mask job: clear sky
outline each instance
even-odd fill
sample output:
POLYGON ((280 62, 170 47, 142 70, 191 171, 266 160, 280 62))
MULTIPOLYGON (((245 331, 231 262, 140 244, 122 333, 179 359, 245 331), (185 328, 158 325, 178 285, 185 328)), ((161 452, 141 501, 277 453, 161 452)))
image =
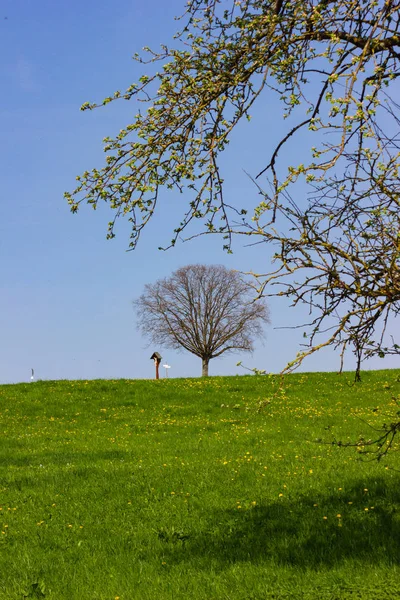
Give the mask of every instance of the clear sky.
MULTIPOLYGON (((191 355, 149 346, 137 333, 132 300, 141 294, 144 284, 166 276, 180 266, 191 263, 222 264, 232 268, 264 272, 270 261, 263 246, 244 247, 237 241, 232 256, 222 251, 222 240, 208 237, 181 244, 166 253, 156 250, 160 244, 167 243, 184 207, 184 198, 163 194, 160 211, 142 238, 137 251, 127 253, 128 225, 120 224, 116 240, 105 241, 106 226, 111 217, 105 206, 94 212, 86 206, 72 216, 62 194, 73 189, 76 176, 84 170, 103 166, 102 137, 114 134, 132 119, 137 107, 123 101, 89 113, 78 110, 84 101, 100 101, 118 89, 124 90, 143 73, 130 57, 144 46, 156 47, 170 42, 178 26, 172 17, 182 12, 183 0, 122 0, 112 3, 101 0, 58 2, 51 0, 2 0, 0 11, 1 90, 0 105, 0 174, 1 323, 0 382, 28 381, 33 367, 37 378, 147 378, 153 376, 152 350, 158 350, 171 366, 169 376, 198 376, 201 372, 201 360, 191 355)), ((240 128, 223 162, 231 202, 255 201, 255 190, 243 170, 254 173, 265 164, 265 156, 281 131, 273 101, 266 100, 257 110, 256 119, 240 128)), ((210 362, 210 375, 244 373, 236 365, 237 361, 276 373, 298 352, 303 331, 277 328, 305 322, 306 311, 290 309, 283 298, 270 301, 271 326, 267 328, 264 344, 258 344, 254 355, 230 355, 210 362)), ((309 358, 302 370, 337 370, 340 359, 332 350, 309 358)), ((367 362, 368 368, 398 367, 398 361, 391 358, 367 362)), ((399 333, 398 323, 393 323, 393 334, 399 333)), ((355 365, 350 355, 346 367, 355 365)))

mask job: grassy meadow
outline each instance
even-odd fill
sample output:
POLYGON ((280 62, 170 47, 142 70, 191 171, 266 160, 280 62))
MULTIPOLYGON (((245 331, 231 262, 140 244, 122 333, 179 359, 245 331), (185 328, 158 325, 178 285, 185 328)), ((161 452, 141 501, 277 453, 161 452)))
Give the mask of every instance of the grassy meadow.
POLYGON ((0 386, 0 600, 39 598, 58 600, 184 600, 382 600, 400 598, 400 457, 395 452, 381 463, 360 461, 355 448, 342 449, 328 443, 334 440, 356 440, 360 434, 374 435, 367 423, 379 425, 397 410, 394 398, 400 398, 400 371, 363 372, 363 382, 353 385, 353 374, 318 373, 289 375, 278 394, 278 377, 249 376, 197 379, 64 381, 0 386))

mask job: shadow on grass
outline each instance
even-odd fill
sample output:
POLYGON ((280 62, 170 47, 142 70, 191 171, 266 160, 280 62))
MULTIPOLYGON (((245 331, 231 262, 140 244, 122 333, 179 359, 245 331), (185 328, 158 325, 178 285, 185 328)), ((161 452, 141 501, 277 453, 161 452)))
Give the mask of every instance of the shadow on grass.
POLYGON ((186 543, 169 543, 169 560, 178 562, 196 558, 207 563, 211 561, 222 568, 227 564, 248 560, 256 564, 272 560, 277 564, 297 566, 301 568, 331 568, 347 558, 367 563, 392 565, 400 563, 400 492, 393 481, 389 487, 384 479, 358 482, 351 489, 318 498, 303 496, 293 502, 289 499, 282 498, 268 505, 245 508, 245 503, 242 507, 212 512, 206 527, 200 532, 184 532, 186 543), (367 493, 363 488, 369 488, 367 493))

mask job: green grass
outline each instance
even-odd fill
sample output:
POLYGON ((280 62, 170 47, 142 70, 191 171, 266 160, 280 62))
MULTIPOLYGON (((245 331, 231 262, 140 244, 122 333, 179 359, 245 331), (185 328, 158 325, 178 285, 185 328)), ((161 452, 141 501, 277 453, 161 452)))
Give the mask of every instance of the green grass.
POLYGON ((278 385, 275 378, 250 376, 224 378, 148 381, 41 382, 0 387, 0 599, 45 598, 57 600, 143 599, 190 600, 382 600, 400 597, 400 511, 399 462, 396 452, 385 463, 361 462, 356 451, 320 443, 315 440, 353 440, 370 431, 364 420, 379 425, 397 410, 393 397, 400 397, 400 371, 364 372, 362 384, 353 385, 352 374, 296 374, 287 377, 284 391, 271 398, 278 385), (270 398, 271 402, 260 412, 256 407, 270 398))

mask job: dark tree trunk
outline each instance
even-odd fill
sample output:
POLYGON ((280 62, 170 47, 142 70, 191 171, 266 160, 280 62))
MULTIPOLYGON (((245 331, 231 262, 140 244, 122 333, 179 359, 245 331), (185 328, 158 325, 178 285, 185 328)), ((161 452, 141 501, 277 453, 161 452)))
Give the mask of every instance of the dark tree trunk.
POLYGON ((202 358, 202 376, 208 376, 209 372, 208 373, 209 359, 207 358, 202 358))

